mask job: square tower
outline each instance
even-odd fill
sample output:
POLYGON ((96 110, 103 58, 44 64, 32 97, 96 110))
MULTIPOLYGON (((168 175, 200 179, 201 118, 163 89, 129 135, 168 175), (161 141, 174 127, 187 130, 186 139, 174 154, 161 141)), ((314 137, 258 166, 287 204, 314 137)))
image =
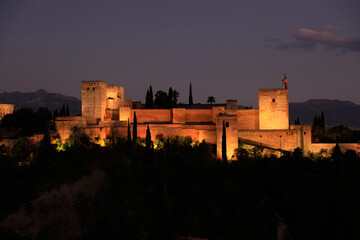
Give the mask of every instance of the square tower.
POLYGON ((95 123, 99 121, 103 121, 105 116, 105 112, 107 101, 107 83, 102 81, 82 81, 81 85, 82 105, 82 116, 86 117, 88 123, 95 123))
POLYGON ((283 129, 289 129, 289 108, 288 93, 288 89, 260 89, 258 97, 259 107, 259 130, 283 129))

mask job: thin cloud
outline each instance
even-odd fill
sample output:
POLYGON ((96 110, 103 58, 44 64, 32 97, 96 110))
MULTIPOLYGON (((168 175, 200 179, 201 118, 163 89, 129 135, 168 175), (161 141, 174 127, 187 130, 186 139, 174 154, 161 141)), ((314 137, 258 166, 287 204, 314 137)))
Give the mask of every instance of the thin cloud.
POLYGON ((277 42, 273 41, 274 45, 272 46, 277 49, 281 49, 286 50, 295 49, 307 51, 312 51, 321 46, 329 50, 338 50, 342 52, 350 51, 354 51, 356 52, 360 51, 360 38, 349 38, 341 36, 335 33, 343 30, 339 27, 328 25, 323 27, 321 31, 314 30, 305 28, 299 28, 291 31, 290 33, 293 37, 294 41, 287 43, 277 42))

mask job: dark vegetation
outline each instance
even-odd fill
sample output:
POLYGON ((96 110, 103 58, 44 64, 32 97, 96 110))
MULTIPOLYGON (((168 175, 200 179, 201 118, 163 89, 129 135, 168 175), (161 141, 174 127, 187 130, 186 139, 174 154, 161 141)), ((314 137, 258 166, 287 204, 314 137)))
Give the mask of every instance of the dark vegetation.
POLYGON ((322 111, 321 115, 316 115, 313 120, 312 129, 312 142, 319 143, 319 142, 326 143, 355 143, 360 142, 360 130, 353 130, 343 125, 339 125, 331 128, 326 131, 325 126, 325 117, 323 112, 322 111))
POLYGON ((153 100, 153 93, 152 86, 150 86, 146 93, 145 102, 146 108, 163 108, 161 109, 171 108, 175 107, 178 101, 179 93, 177 90, 173 90, 172 87, 169 88, 168 93, 164 92, 165 91, 160 90, 155 93, 155 100, 153 100))
POLYGON ((103 169, 107 172, 109 188, 100 193, 96 200, 101 207, 96 211, 83 211, 86 207, 87 201, 79 199, 79 213, 83 221, 83 227, 87 233, 84 239, 175 239, 180 236, 195 236, 213 239, 276 239, 278 223, 283 220, 294 239, 359 239, 360 213, 360 160, 352 150, 343 155, 336 147, 331 158, 325 158, 315 161, 302 157, 300 152, 278 158, 262 158, 260 154, 238 154, 239 161, 229 163, 217 160, 214 156, 214 147, 206 143, 193 143, 189 137, 165 139, 157 135, 156 144, 162 147, 156 150, 150 139, 151 129, 148 128, 147 139, 138 139, 135 144, 124 139, 115 139, 108 147, 101 147, 92 143, 86 136, 75 134, 71 137, 71 144, 63 151, 57 152, 54 147, 45 139, 40 148, 25 151, 20 149, 10 150, 3 147, 0 159, 0 215, 2 219, 37 196, 41 192, 60 185, 65 182, 76 180, 89 173, 95 168, 103 169), (30 159, 30 165, 19 166, 19 162, 30 159), (94 218, 95 222, 84 221, 88 218, 94 218))
POLYGON ((22 136, 31 136, 35 133, 40 132, 45 133, 50 127, 50 122, 53 118, 53 116, 47 108, 43 107, 39 107, 36 112, 29 108, 21 108, 15 111, 11 114, 5 115, 1 122, 1 128, 11 129, 10 128, 14 129, 16 133, 15 137, 22 136))

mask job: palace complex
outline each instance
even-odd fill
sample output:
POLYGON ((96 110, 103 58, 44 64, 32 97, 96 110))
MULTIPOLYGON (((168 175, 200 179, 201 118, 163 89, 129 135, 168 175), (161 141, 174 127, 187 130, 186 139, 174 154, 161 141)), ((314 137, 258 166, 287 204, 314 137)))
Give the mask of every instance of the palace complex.
MULTIPOLYGON (((304 154, 308 156, 311 152, 330 151, 336 144, 315 144, 311 142, 311 125, 289 125, 289 107, 288 88, 276 89, 259 89, 258 94, 258 109, 238 109, 238 100, 228 100, 226 104, 208 105, 202 105, 198 108, 186 105, 169 109, 146 109, 144 104, 125 99, 123 87, 107 85, 105 81, 82 81, 81 85, 82 103, 82 116, 62 117, 57 117, 55 122, 56 128, 62 141, 66 141, 75 129, 91 137, 99 139, 106 139, 112 136, 127 137, 128 119, 132 126, 135 112, 137 119, 137 133, 139 138, 145 138, 148 124, 151 131, 151 136, 153 140, 157 137, 190 136, 193 141, 204 141, 217 145, 217 155, 221 157, 223 126, 225 124, 227 153, 228 159, 234 159, 234 151, 240 143, 255 146, 261 146, 267 149, 278 151, 293 151, 297 148, 301 148, 304 154)), ((339 144, 343 151, 350 149, 360 152, 359 144, 339 144)))

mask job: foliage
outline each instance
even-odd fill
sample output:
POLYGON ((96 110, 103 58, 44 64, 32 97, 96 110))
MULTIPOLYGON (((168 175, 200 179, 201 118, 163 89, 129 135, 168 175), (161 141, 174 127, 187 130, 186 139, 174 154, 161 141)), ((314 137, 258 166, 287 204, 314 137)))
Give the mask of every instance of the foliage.
POLYGON ((321 115, 317 116, 314 117, 312 127, 312 141, 315 142, 320 142, 324 140, 325 128, 325 119, 324 114, 325 113, 321 112, 321 115))
POLYGON ((207 103, 210 103, 212 105, 215 101, 216 103, 215 97, 213 96, 209 96, 207 100, 207 103))
MULTIPOLYGON (((155 139, 163 146, 150 154, 152 164, 147 164, 146 147, 139 145, 145 141, 151 141, 149 126, 147 140, 139 139, 136 151, 130 154, 126 146, 126 138, 119 138, 111 145, 102 148, 86 139, 77 130, 64 151, 57 152, 54 148, 50 151, 25 149, 19 145, 15 154, 0 156, 0 190, 4 197, 0 199, 0 215, 2 219, 43 193, 66 182, 70 182, 81 178, 94 169, 100 168, 107 172, 107 185, 94 200, 96 210, 90 212, 89 199, 78 198, 76 207, 84 239, 140 239, 142 235, 150 239, 173 239, 192 236, 211 239, 276 239, 279 216, 283 219, 294 239, 359 239, 358 227, 360 223, 360 198, 358 188, 360 181, 358 174, 360 170, 360 159, 353 150, 343 154, 335 149, 332 157, 313 161, 296 154, 280 158, 262 158, 256 157, 260 149, 250 150, 240 145, 238 152, 243 152, 247 157, 235 162, 220 165, 212 153, 212 147, 205 142, 193 143, 190 137, 177 137, 166 139, 159 134, 155 139), (29 151, 33 152, 33 160, 30 165, 19 167, 18 163, 23 158, 30 157, 29 151)), ((57 222, 59 229, 66 229, 66 222, 57 222)), ((2 232, 0 236, 4 240, 8 235, 2 232)), ((61 202, 56 206, 61 212, 61 202)))
POLYGON ((168 106, 168 96, 164 91, 158 90, 160 91, 157 91, 155 95, 155 99, 154 104, 158 106, 160 108, 167 108, 168 106))
POLYGON ((50 127, 50 122, 52 119, 52 114, 47 108, 43 107, 39 107, 36 112, 29 108, 21 108, 15 111, 11 114, 5 115, 1 122, 1 127, 8 128, 13 128, 20 129, 19 133, 21 137, 22 136, 31 136, 35 133, 40 132, 45 133, 50 127))
POLYGON ((327 142, 356 142, 356 139, 353 139, 353 131, 349 128, 343 125, 339 125, 330 129, 326 132, 325 138, 327 142))

